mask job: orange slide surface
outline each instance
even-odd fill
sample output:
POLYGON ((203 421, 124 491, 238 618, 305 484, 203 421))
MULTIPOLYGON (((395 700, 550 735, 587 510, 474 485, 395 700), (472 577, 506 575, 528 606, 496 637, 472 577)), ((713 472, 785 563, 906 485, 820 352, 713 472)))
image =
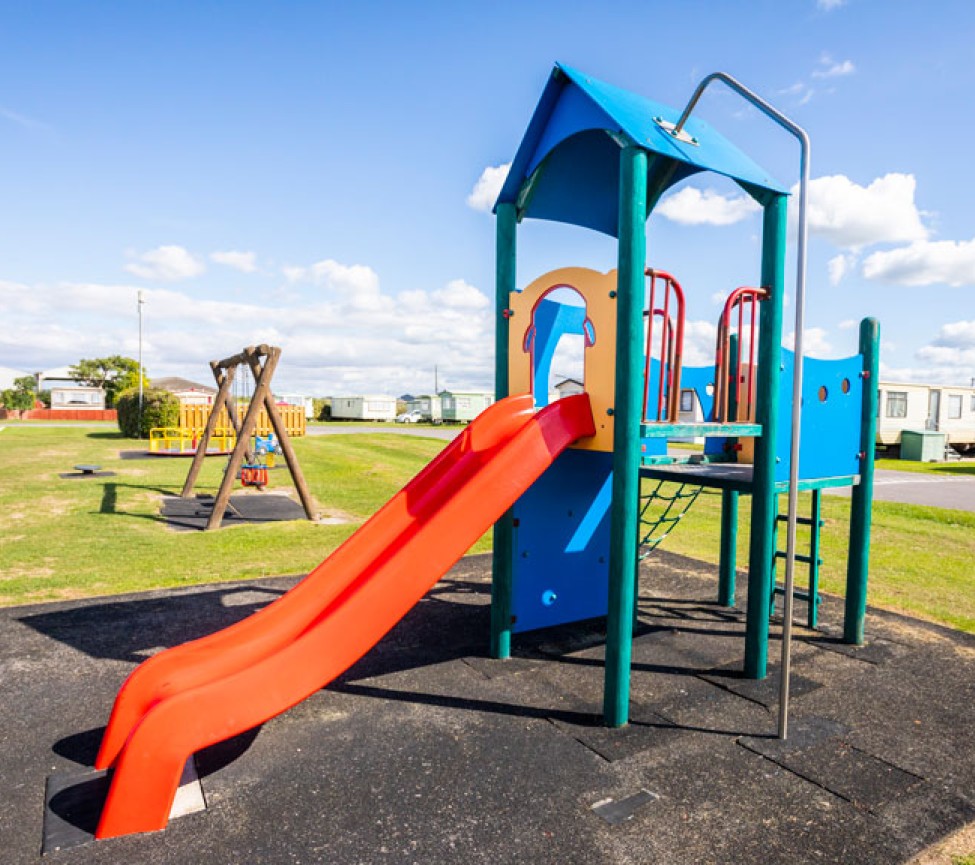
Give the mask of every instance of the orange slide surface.
POLYGON ((341 675, 377 643, 572 442, 595 433, 588 395, 569 396, 535 413, 531 394, 505 398, 487 409, 407 485, 329 557, 289 592, 248 618, 224 630, 155 655, 133 671, 118 693, 96 762, 97 768, 113 768, 111 785, 96 833, 98 839, 161 829, 166 825, 184 763, 196 751, 244 732, 289 709, 341 675))

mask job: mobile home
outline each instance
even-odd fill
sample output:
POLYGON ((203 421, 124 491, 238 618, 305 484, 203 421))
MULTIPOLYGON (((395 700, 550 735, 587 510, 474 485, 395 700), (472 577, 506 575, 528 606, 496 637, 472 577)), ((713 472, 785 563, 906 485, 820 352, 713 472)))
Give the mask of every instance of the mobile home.
POLYGON ((959 452, 975 451, 975 386, 931 385, 881 381, 879 385, 880 392, 877 443, 887 446, 899 446, 903 430, 922 431, 926 430, 944 433, 948 444, 959 452))
POLYGON ((331 403, 331 416, 333 420, 372 420, 381 421, 394 420, 396 416, 396 397, 385 395, 363 395, 361 396, 351 396, 333 397, 331 403))
POLYGON ((494 399, 493 393, 485 392, 460 392, 442 391, 439 395, 441 404, 442 418, 445 422, 468 422, 472 420, 483 410, 493 403, 494 399))
POLYGON ((420 411, 423 420, 439 423, 443 420, 441 397, 437 396, 425 395, 421 395, 415 397, 407 402, 407 411, 420 411))

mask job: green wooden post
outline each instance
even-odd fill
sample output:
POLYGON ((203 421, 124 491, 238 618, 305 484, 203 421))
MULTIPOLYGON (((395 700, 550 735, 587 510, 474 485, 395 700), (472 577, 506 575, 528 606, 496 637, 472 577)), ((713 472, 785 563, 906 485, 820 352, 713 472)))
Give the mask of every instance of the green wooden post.
POLYGON ((762 435, 756 440, 754 462, 744 674, 747 678, 760 679, 765 677, 767 669, 771 569, 775 551, 775 445, 778 422, 786 232, 787 198, 777 194, 764 208, 761 282, 771 296, 760 305, 760 321, 756 391, 756 422, 762 426, 762 435))
MULTIPOLYGON (((737 555, 737 539, 739 494, 731 490, 722 490, 720 541, 718 604, 729 608, 735 606, 737 555)), ((730 334, 729 341, 728 368, 720 385, 723 392, 728 394, 728 416, 725 421, 738 420, 736 392, 731 374, 732 369, 737 379, 738 353, 738 335, 730 334)))
MULTIPOLYGON (((496 229, 496 321, 495 394, 497 401, 509 396, 509 365, 508 361, 509 327, 508 309, 510 294, 516 289, 516 245, 517 211, 514 203, 502 203, 497 206, 496 229)), ((492 581, 490 653, 492 658, 503 659, 510 657, 512 615, 513 571, 513 513, 509 510, 495 523, 493 542, 493 577, 492 581)))
POLYGON ((852 491, 849 551, 844 626, 844 642, 859 645, 863 643, 869 561, 874 474, 874 462, 878 409, 879 344, 880 336, 879 324, 876 319, 866 318, 861 322, 859 350, 863 357, 863 389, 861 415, 860 458, 860 480, 852 491))
POLYGON ((731 490, 722 490, 720 550, 718 603, 725 607, 734 607, 736 589, 737 541, 739 492, 731 490))
POLYGON ((647 153, 631 144, 622 150, 620 171, 616 370, 614 418, 614 442, 607 634, 603 710, 606 724, 615 728, 628 722, 631 654, 636 583, 640 452, 639 430, 642 411, 643 313, 645 289, 647 164, 647 153))

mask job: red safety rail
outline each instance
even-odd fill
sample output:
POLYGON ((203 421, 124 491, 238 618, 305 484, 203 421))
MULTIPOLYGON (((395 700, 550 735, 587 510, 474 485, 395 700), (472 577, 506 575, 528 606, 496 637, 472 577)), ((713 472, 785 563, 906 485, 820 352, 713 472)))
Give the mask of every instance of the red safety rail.
POLYGON ((645 357, 643 418, 645 422, 677 422, 679 418, 679 403, 685 317, 685 302, 683 289, 673 275, 647 267, 646 274, 650 279, 649 305, 643 315, 648 319, 645 357), (655 353, 655 348, 659 350, 659 370, 656 405, 652 415, 649 403, 651 363, 655 353), (661 320, 659 346, 654 346, 654 324, 658 316, 661 320), (657 280, 661 282, 662 305, 658 305, 657 280), (673 297, 673 316, 672 311, 671 297, 673 297))
POLYGON ((768 297, 768 291, 764 288, 743 286, 732 291, 726 300, 718 325, 715 370, 715 419, 722 422, 739 421, 754 420, 756 334, 758 325, 758 302, 768 297), (730 349, 732 329, 736 325, 738 347, 735 369, 731 369, 730 349), (734 417, 730 417, 731 411, 730 397, 732 392, 730 384, 734 380, 734 417), (747 341, 748 364, 744 362, 747 341), (737 319, 734 323, 734 315, 737 307, 737 319))

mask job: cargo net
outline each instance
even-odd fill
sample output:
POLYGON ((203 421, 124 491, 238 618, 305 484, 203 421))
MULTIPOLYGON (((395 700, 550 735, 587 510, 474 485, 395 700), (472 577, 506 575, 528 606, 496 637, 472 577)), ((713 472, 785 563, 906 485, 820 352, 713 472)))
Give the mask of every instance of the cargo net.
POLYGON ((659 546, 687 513, 704 487, 688 484, 660 480, 647 492, 641 492, 639 525, 640 537, 638 548, 638 559, 643 560, 659 546))

